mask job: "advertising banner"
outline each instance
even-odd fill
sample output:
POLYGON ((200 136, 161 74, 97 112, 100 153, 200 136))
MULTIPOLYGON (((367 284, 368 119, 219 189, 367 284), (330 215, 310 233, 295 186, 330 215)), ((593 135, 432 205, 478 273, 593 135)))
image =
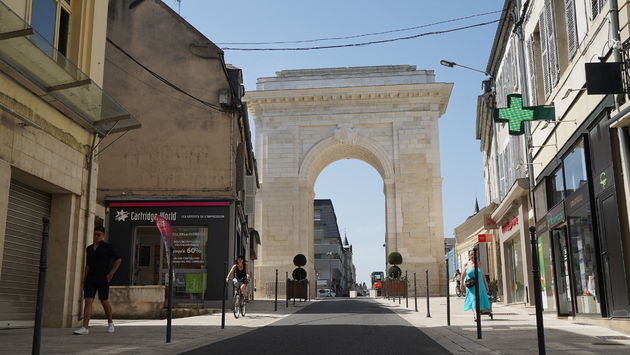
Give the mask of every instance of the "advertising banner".
POLYGON ((167 260, 167 261, 170 266, 171 261, 169 256, 171 255, 170 251, 173 245, 172 231, 170 224, 164 217, 160 216, 155 216, 155 222, 158 229, 159 230, 165 247, 167 260))

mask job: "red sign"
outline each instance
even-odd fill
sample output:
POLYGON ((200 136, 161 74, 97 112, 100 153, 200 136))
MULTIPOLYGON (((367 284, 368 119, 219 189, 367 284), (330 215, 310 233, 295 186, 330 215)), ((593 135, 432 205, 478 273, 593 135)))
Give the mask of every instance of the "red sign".
POLYGON ((516 216, 510 221, 509 222, 502 225, 502 233, 505 233, 513 229, 514 226, 518 225, 518 216, 516 216))
POLYGON ((478 242, 491 242, 492 240, 492 234, 479 234, 478 237, 478 242))

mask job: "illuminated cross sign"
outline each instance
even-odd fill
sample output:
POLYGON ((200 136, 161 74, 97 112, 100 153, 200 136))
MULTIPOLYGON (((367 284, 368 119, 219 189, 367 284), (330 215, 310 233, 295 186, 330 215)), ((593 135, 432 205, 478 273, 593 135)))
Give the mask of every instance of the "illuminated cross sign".
POLYGON ((524 121, 541 120, 555 120, 555 111, 554 107, 542 106, 523 107, 523 100, 521 94, 509 94, 507 97, 508 107, 495 109, 494 114, 494 118, 495 122, 508 122, 509 134, 514 135, 520 135, 524 133, 524 121))

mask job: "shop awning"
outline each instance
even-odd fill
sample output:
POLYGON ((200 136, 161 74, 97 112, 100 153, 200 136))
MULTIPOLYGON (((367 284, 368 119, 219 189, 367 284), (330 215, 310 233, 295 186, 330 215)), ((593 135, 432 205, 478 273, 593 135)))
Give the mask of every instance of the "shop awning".
POLYGON ((140 127, 140 123, 91 79, 35 31, 19 16, 10 9, 4 2, 0 1, 0 70, 23 85, 79 124, 85 128, 102 136, 112 133, 130 130, 140 127))

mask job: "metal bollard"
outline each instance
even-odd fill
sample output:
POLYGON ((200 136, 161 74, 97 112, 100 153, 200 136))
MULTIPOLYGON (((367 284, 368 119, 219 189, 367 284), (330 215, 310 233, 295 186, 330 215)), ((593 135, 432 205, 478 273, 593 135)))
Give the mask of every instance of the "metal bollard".
POLYGON ((50 220, 46 215, 43 219, 42 241, 40 253, 40 260, 38 284, 34 330, 33 336, 32 353, 33 355, 37 355, 40 353, 42 320, 43 314, 43 307, 45 284, 47 265, 47 252, 48 244, 49 226, 50 220))
POLYGON ((276 269, 275 272, 275 296, 274 311, 277 311, 278 293, 278 269, 276 269))
MULTIPOLYGON (((475 287, 474 285, 475 291, 475 307, 476 317, 477 335, 477 339, 482 339, 481 319, 480 308, 480 303, 479 284, 480 280, 479 279, 478 265, 477 250, 476 246, 473 250, 474 254, 474 273, 475 287)), ((483 280, 480 281, 483 282, 483 280)))
POLYGON ((400 306, 401 302, 401 295, 402 291, 401 289, 401 285, 400 274, 397 281, 398 287, 398 293, 397 291, 398 299, 398 303, 400 306))
POLYGON ((405 270, 405 308, 409 308, 409 278, 407 278, 407 270, 405 270))
MULTIPOLYGON (((227 296, 227 282, 223 282, 223 288, 222 307, 222 314, 221 325, 221 329, 225 329, 225 300, 227 296)), ((224 263, 224 275, 227 275, 227 263, 224 263)))
POLYGON ((288 308, 289 304, 289 293, 288 276, 288 272, 285 272, 285 288, 286 308, 288 308))
POLYGON ((448 259, 445 260, 446 266, 446 296, 447 316, 447 325, 449 326, 451 325, 450 316, 450 294, 449 281, 450 283, 448 268, 448 259))
POLYGON ((426 278, 426 294, 427 312, 426 317, 431 318, 430 312, 429 289, 429 279, 428 270, 425 270, 426 278))
POLYGON ((417 292, 416 274, 416 272, 414 272, 414 294, 415 308, 415 312, 418 312, 417 292))

